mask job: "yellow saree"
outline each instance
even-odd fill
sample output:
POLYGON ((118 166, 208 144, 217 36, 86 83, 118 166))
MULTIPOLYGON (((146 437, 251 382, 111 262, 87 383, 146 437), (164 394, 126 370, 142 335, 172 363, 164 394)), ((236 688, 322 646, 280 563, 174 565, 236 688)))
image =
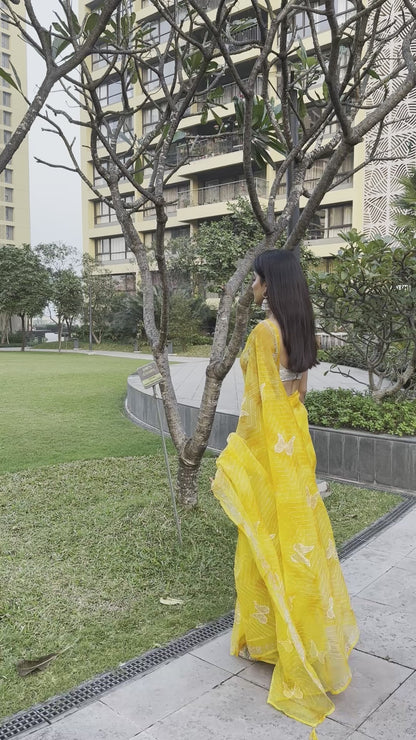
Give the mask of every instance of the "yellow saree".
POLYGON ((227 446, 218 459, 213 491, 227 514, 238 527, 238 539, 235 561, 235 577, 237 596, 231 653, 237 655, 246 647, 251 658, 275 665, 268 697, 268 703, 293 718, 316 728, 335 708, 326 692, 340 693, 352 679, 347 659, 358 638, 358 630, 337 555, 331 525, 316 484, 315 473, 316 459, 308 428, 307 413, 297 392, 288 397, 279 375, 279 333, 273 321, 265 320, 258 324, 249 337, 241 359, 245 380, 245 391, 237 430, 229 436, 227 446))

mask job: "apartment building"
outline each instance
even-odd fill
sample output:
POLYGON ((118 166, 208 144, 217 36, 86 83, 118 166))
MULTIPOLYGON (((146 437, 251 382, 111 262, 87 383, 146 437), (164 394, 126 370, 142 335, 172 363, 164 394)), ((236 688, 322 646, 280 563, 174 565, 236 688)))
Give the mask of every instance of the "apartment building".
MULTIPOLYGON (((19 245, 30 242, 29 181, 28 143, 26 139, 22 144, 0 176, 0 244, 6 244, 19 245)), ((4 11, 4 3, 0 1, 0 24, 1 68, 12 75, 12 63, 19 76, 23 91, 27 92, 26 48, 17 31, 9 22, 4 11)), ((0 145, 4 146, 9 140, 16 126, 23 116, 26 109, 26 104, 21 94, 1 77, 0 82, 1 93, 0 98, 0 145)))
MULTIPOLYGON (((181 130, 202 133, 203 137, 192 153, 192 159, 176 172, 165 191, 168 206, 167 239, 191 236, 201 223, 218 218, 228 213, 227 203, 247 194, 242 162, 242 139, 238 132, 221 136, 216 128, 215 120, 211 118, 202 126, 201 121, 201 106, 195 102, 181 121, 181 130)), ((306 241, 307 245, 321 261, 321 269, 329 270, 333 257, 343 243, 337 233, 354 227, 362 231, 364 220, 364 171, 345 176, 363 157, 363 144, 355 150, 341 172, 335 185, 325 196, 310 226, 306 241)), ((121 289, 134 290, 137 280, 137 265, 126 248, 122 234, 112 209, 100 202, 84 184, 83 199, 83 232, 84 250, 95 258, 96 262, 110 270, 121 289)), ((130 5, 140 20, 149 24, 154 41, 161 45, 166 41, 169 30, 167 23, 157 12, 150 0, 131 0, 130 5)), ((144 135, 154 127, 160 118, 158 109, 149 105, 124 125, 139 136, 144 135)), ((217 113, 222 117, 232 119, 234 111, 233 98, 239 94, 235 84, 226 72, 220 84, 223 91, 217 113)), ((244 22, 252 15, 251 3, 241 0, 234 10, 234 17, 242 20, 242 29, 237 40, 246 41, 259 39, 259 29, 255 24, 245 28, 244 22)), ((150 245, 156 231, 155 210, 150 206, 136 216, 136 226, 146 244, 150 245)), ((121 100, 121 87, 117 80, 110 77, 100 88, 99 93, 102 102, 111 108, 121 100)), ((253 49, 236 53, 235 59, 242 77, 248 75, 258 50, 253 49)), ((153 100, 159 102, 164 98, 158 80, 150 70, 145 70, 144 80, 153 100)), ((271 167, 267 165, 256 173, 256 183, 259 196, 265 195, 272 177, 271 167)), ((310 43, 310 28, 306 14, 298 13, 296 27, 306 49, 310 43)), ((83 132, 83 169, 92 175, 92 164, 88 156, 87 132, 83 132)), ((311 187, 319 176, 325 163, 319 162, 308 172, 308 183, 311 187)), ((92 74, 99 74, 105 63, 99 53, 91 57, 92 74)), ((276 202, 276 213, 284 208, 287 186, 283 183, 276 202)), ((80 15, 99 6, 100 0, 80 3, 80 15)), ((329 38, 328 21, 323 15, 318 30, 325 45, 325 33, 329 38)), ((179 142, 172 154, 174 165, 183 153, 180 146, 186 146, 179 142)), ((172 78, 174 62, 169 62, 164 72, 167 83, 172 78)), ((94 184, 105 192, 105 181, 94 172, 94 184)), ((338 0, 337 13, 347 13, 347 0, 338 0)), ((136 84, 129 92, 133 104, 141 94, 136 84)), ((207 8, 214 13, 218 3, 214 0, 207 0, 207 8)), ((125 198, 133 198, 130 185, 126 182, 125 198)))

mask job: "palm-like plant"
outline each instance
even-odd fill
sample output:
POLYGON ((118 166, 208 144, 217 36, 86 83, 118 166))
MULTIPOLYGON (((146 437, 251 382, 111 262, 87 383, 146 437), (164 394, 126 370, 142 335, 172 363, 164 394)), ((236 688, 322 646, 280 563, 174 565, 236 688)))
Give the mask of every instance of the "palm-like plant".
POLYGON ((394 219, 399 230, 402 231, 416 233, 416 168, 411 171, 409 175, 401 177, 399 181, 403 188, 403 192, 394 199, 395 212, 394 219))

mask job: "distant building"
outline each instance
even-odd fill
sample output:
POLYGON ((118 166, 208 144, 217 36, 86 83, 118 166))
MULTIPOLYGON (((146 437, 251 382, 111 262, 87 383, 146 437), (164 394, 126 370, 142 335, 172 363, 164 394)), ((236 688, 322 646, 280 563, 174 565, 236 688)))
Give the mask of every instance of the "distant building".
MULTIPOLYGON (((0 244, 10 244, 18 246, 30 242, 29 176, 28 142, 26 138, 0 176, 0 244)), ((8 22, 5 11, 5 4, 0 1, 0 24, 1 68, 13 76, 11 62, 16 69, 24 93, 27 94, 27 71, 26 46, 19 36, 18 32, 13 25, 8 22)), ((13 88, 5 79, 0 79, 0 146, 4 146, 9 140, 14 130, 26 111, 27 105, 20 92, 13 88)))
MULTIPOLYGON (((165 192, 168 208, 166 239, 191 236, 201 223, 218 218, 228 212, 227 203, 246 193, 242 162, 242 140, 238 133, 224 137, 218 136, 213 119, 201 126, 201 108, 194 102, 181 122, 180 129, 186 132, 203 132, 204 138, 193 153, 191 161, 179 169, 170 180, 165 192)), ((379 162, 373 168, 349 174, 363 162, 366 148, 364 143, 356 147, 354 152, 344 164, 337 178, 339 182, 325 196, 311 223, 305 242, 315 255, 320 258, 322 271, 330 271, 332 260, 343 243, 337 233, 356 227, 360 231, 380 227, 379 221, 372 223, 380 209, 374 198, 374 180, 378 181, 381 188, 385 187, 384 170, 378 170, 379 162)), ((83 250, 114 274, 120 288, 133 291, 139 274, 134 258, 127 249, 114 212, 83 184, 83 250)), ((168 35, 167 24, 150 0, 130 0, 130 7, 135 11, 137 19, 150 24, 152 38, 162 46, 168 35)), ((147 104, 126 125, 140 137, 158 123, 159 110, 147 104)), ((135 215, 135 224, 145 244, 150 246, 156 230, 155 212, 150 203, 143 211, 135 215)), ((101 103, 116 111, 121 97, 121 83, 110 77, 103 82, 98 91, 101 103)), ((226 71, 221 84, 223 91, 218 116, 233 116, 233 96, 238 95, 238 89, 226 71)), ((106 192, 105 183, 94 170, 88 153, 88 131, 84 129, 81 145, 83 169, 94 180, 95 186, 106 192)), ((257 48, 237 53, 234 59, 242 78, 247 77, 257 53, 257 48)), ((311 46, 311 33, 307 12, 298 12, 296 29, 307 50, 311 46)), ((147 68, 143 73, 147 91, 154 101, 163 101, 163 93, 158 82, 147 68)), ((325 15, 325 5, 323 1, 312 4, 323 13, 318 24, 321 44, 330 43, 329 25, 325 15)), ((242 22, 251 18, 253 11, 251 4, 242 0, 233 7, 233 16, 242 22)), ((258 196, 266 195, 271 173, 269 166, 257 173, 258 196)), ((312 187, 322 173, 325 162, 317 162, 309 172, 306 185, 312 187)), ((243 23, 239 41, 259 39, 256 24, 245 28, 243 23)), ((91 56, 92 75, 101 75, 106 61, 97 53, 91 56)), ((80 0, 79 7, 81 15, 100 6, 100 0, 80 0)), ((283 210, 286 200, 286 187, 283 183, 276 201, 276 212, 283 210)), ((140 103, 140 85, 133 85, 131 91, 131 106, 140 103)), ((346 0, 338 0, 338 13, 344 16, 347 11, 346 0)), ((214 18, 218 0, 207 0, 207 6, 214 18)), ((126 182, 124 193, 126 198, 133 198, 132 186, 126 182)), ((334 134, 338 123, 328 125, 328 134, 334 134)), ((391 189, 383 191, 383 208, 391 189)), ((314 110, 311 106, 307 112, 313 124, 314 110)), ((166 81, 173 73, 173 69, 166 69, 166 81)), ((280 0, 273 0, 272 4, 279 8, 280 0)), ((266 5, 261 4, 262 12, 267 14, 266 5)), ((387 154, 390 143, 386 139, 385 147, 387 154)))

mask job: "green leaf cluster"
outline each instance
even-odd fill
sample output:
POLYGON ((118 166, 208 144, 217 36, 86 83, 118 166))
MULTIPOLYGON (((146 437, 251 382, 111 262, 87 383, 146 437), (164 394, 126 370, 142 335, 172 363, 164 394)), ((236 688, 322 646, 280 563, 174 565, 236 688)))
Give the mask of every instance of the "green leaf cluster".
POLYGON ((372 433, 389 434, 400 436, 416 436, 416 401, 401 399, 385 399, 380 403, 376 403, 371 395, 343 389, 327 389, 323 391, 309 391, 304 402, 308 411, 310 424, 325 427, 355 429, 367 431, 372 433))
MULTIPOLYGON (((276 124, 278 127, 281 116, 281 105, 274 105, 273 99, 271 102, 272 117, 264 100, 261 96, 255 96, 252 110, 251 143, 253 160, 259 167, 263 167, 268 164, 274 168, 274 162, 268 150, 271 149, 281 154, 286 154, 286 147, 276 130, 276 124)), ((244 126, 245 111, 246 103, 245 99, 233 98, 237 126, 239 130, 243 130, 244 126)))
POLYGON ((0 272, 1 276, 0 289, 0 310, 8 314, 16 314, 22 317, 28 316, 33 317, 42 313, 51 295, 51 283, 49 271, 43 266, 39 258, 27 244, 19 247, 8 245, 0 247, 0 272))
POLYGON ((406 368, 414 370, 416 359, 416 240, 413 234, 402 234, 399 241, 390 242, 380 237, 369 240, 353 230, 343 236, 346 243, 334 263, 332 272, 325 275, 314 273, 310 274, 310 284, 314 302, 319 311, 319 322, 323 328, 331 330, 335 327, 347 333, 347 341, 361 357, 361 365, 377 375, 384 375, 394 382, 400 382, 406 368))

